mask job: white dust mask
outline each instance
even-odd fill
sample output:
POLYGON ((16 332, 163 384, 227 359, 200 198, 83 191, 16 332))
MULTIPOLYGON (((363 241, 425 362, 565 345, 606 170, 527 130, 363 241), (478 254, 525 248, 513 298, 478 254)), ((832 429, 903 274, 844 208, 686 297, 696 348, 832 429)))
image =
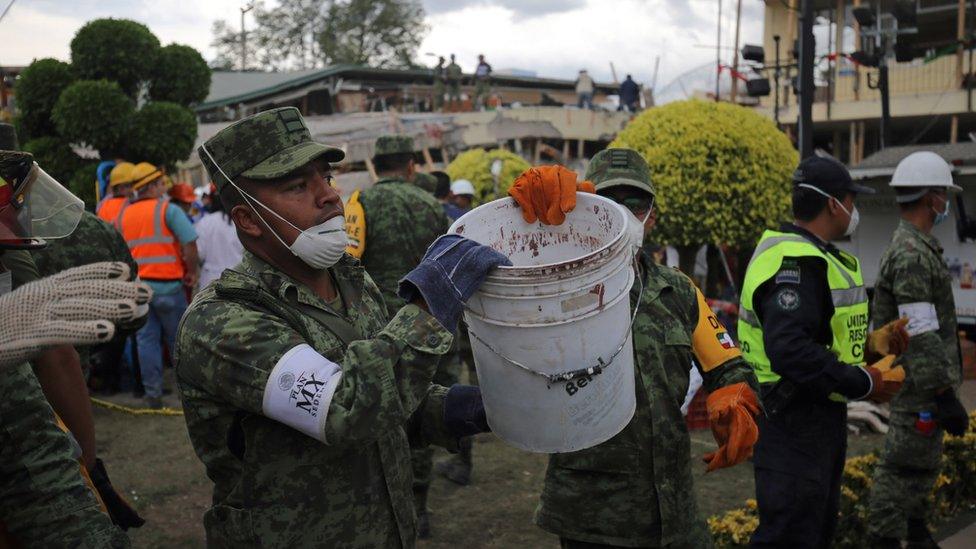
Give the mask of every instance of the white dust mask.
POLYGON ((295 241, 289 246, 254 207, 255 212, 269 230, 281 244, 309 266, 316 269, 326 269, 336 264, 342 256, 348 243, 348 238, 345 228, 343 216, 337 215, 320 224, 302 230, 248 193, 235 183, 214 160, 206 147, 200 147, 207 155, 212 163, 231 185, 236 189, 250 202, 260 206, 285 223, 300 232, 295 241))
POLYGON ((852 211, 848 211, 841 202, 841 201, 818 188, 808 184, 798 184, 797 186, 812 190, 826 197, 830 200, 834 200, 843 211, 849 216, 849 221, 844 236, 849 237, 855 233, 859 223, 859 212, 855 206, 853 206, 852 211))

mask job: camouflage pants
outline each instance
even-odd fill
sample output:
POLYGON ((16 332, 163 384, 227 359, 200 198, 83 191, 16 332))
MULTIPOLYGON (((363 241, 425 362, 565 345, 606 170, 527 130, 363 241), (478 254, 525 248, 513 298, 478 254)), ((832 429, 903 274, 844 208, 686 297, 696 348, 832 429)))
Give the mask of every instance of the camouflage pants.
POLYGON ((475 94, 474 102, 476 107, 481 107, 485 105, 490 91, 490 85, 488 81, 484 79, 479 79, 476 83, 474 95, 475 94))
POLYGON ((448 83, 448 100, 452 103, 456 101, 460 103, 461 95, 460 83, 448 83))
POLYGON ((435 111, 439 110, 443 107, 446 90, 446 85, 442 82, 435 82, 433 88, 432 107, 435 111))
MULTIPOLYGON (((29 363, 0 371, 0 518, 10 535, 30 546, 49 547, 129 547, 129 541, 125 534, 114 526, 107 515, 101 511, 99 502, 90 486, 84 481, 77 458, 81 450, 70 436, 57 426, 54 413, 45 398, 29 363)), ((0 536, 0 546, 4 546, 4 539, 0 536)))
MULTIPOLYGON (((426 501, 426 493, 430 485, 432 466, 432 461, 434 450, 430 447, 411 449, 411 457, 413 472, 413 490, 416 495, 426 501)), ((460 365, 457 351, 458 343, 455 339, 454 349, 446 355, 438 366, 433 378, 433 384, 449 387, 459 382, 460 374, 460 365)))
POLYGON ((876 536, 905 539, 907 532, 907 519, 925 519, 929 510, 928 498, 940 471, 943 431, 940 427, 928 436, 918 432, 915 426, 916 414, 908 412, 892 412, 881 461, 875 470, 869 502, 868 522, 870 533, 876 536))

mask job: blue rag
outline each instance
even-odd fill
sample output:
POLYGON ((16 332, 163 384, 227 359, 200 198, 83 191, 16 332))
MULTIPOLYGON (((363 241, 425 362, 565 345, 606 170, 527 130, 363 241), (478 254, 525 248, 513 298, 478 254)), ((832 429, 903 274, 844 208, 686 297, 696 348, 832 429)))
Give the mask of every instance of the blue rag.
POLYGON ((448 391, 445 397, 444 410, 445 427, 452 436, 460 438, 490 431, 485 412, 480 387, 475 386, 455 384, 448 391))
POLYGON ((431 314, 452 334, 456 331, 463 305, 480 286, 490 270, 500 265, 511 266, 507 257, 489 247, 458 235, 451 234, 441 236, 431 244, 420 264, 399 281, 398 295, 410 303, 419 295, 423 297, 431 314))

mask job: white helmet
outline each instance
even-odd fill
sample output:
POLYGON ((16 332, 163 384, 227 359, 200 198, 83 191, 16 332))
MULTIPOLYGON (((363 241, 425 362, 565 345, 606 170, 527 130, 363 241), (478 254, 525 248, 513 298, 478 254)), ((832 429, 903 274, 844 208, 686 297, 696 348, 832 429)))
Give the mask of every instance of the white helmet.
POLYGON ((945 188, 949 191, 958 192, 963 189, 953 183, 952 168, 940 155, 929 151, 919 151, 911 154, 903 159, 897 166, 890 183, 891 188, 921 188, 918 193, 907 195, 899 195, 897 201, 901 203, 911 202, 920 198, 931 188, 945 188))
POLYGON ((475 195, 475 190, 472 183, 468 180, 464 179, 454 181, 451 185, 451 192, 455 195, 475 195))

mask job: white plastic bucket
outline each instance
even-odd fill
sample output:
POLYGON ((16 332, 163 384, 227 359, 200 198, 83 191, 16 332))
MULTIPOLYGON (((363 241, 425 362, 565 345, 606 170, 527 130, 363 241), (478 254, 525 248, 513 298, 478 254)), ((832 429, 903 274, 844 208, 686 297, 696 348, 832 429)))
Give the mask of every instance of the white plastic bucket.
POLYGON ((610 439, 629 423, 636 406, 629 292, 634 281, 633 250, 626 235, 627 213, 616 203, 593 194, 577 193, 577 208, 558 226, 525 223, 514 200, 505 198, 480 206, 456 221, 449 230, 491 247, 509 257, 514 266, 496 269, 467 303, 465 315, 488 420, 494 433, 511 445, 528 451, 548 453, 569 452, 591 447, 610 439))

